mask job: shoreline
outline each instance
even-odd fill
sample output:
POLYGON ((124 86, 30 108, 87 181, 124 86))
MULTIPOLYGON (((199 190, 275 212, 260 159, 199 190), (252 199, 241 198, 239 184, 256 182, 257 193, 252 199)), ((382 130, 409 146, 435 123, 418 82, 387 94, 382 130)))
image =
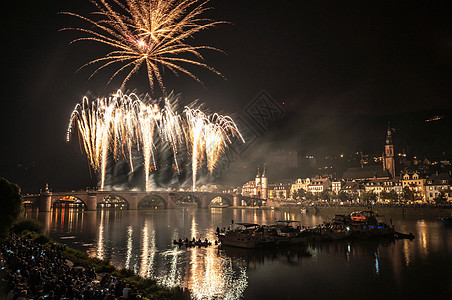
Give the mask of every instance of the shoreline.
POLYGON ((380 214, 390 215, 407 216, 430 217, 439 217, 451 216, 452 212, 452 207, 446 207, 428 206, 424 207, 414 206, 385 206, 375 205, 371 206, 367 205, 362 205, 344 206, 340 205, 318 206, 304 206, 298 205, 296 206, 287 206, 273 207, 263 206, 259 207, 243 206, 230 206, 226 208, 233 209, 256 210, 287 210, 289 211, 306 209, 306 214, 312 214, 327 215, 332 217, 336 214, 349 214, 352 212, 357 211, 372 210, 380 214))
MULTIPOLYGON (((31 266, 35 262, 33 256, 31 256, 29 273, 40 272, 47 261, 45 257, 51 258, 51 254, 57 253, 55 260, 66 266, 66 273, 78 273, 90 278, 87 282, 84 293, 89 287, 92 298, 95 294, 101 296, 100 292, 104 293, 104 288, 109 281, 114 279, 115 285, 120 287, 119 292, 116 288, 116 296, 123 293, 123 288, 129 288, 130 293, 135 292, 137 297, 132 299, 189 299, 189 291, 180 287, 174 288, 169 288, 158 285, 154 279, 141 277, 128 269, 121 269, 114 266, 108 261, 89 257, 85 251, 81 251, 55 241, 46 235, 29 231, 25 231, 19 235, 12 235, 0 243, 2 246, 2 250, 9 249, 4 253, 0 252, 1 263, 5 267, 6 273, 1 272, 0 277, 4 280, 4 284, 1 288, 0 296, 5 296, 12 291, 17 295, 25 291, 25 295, 29 294, 33 287, 27 287, 26 283, 20 283, 19 287, 15 284, 19 282, 20 274, 16 263, 17 259, 11 258, 15 252, 14 247, 8 249, 8 244, 14 244, 19 243, 22 247, 22 252, 26 251, 34 254, 39 265, 31 266), (38 254, 35 249, 39 249, 38 254), (7 254, 7 259, 3 256, 7 254)), ((41 285, 41 290, 37 293, 33 293, 33 300, 37 297, 43 297, 46 295, 41 285)), ((49 276, 58 276, 56 272, 49 276)), ((25 260, 25 256, 19 259, 25 260)), ((101 298, 107 296, 103 294, 101 298)))
POLYGON ((307 208, 307 213, 312 214, 326 215, 329 216, 334 217, 335 214, 350 214, 351 212, 358 211, 372 210, 376 212, 380 215, 386 215, 418 217, 438 218, 446 216, 450 216, 452 212, 452 208, 438 207, 418 207, 402 206, 398 207, 382 206, 372 206, 360 205, 358 206, 323 206, 311 207, 307 208))

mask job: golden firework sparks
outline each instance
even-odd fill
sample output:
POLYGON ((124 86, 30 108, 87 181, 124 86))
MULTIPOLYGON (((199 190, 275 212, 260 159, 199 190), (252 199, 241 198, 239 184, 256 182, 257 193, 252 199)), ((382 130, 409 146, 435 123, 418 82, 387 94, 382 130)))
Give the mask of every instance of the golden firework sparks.
POLYGON ((108 45, 115 49, 104 56, 93 60, 84 65, 80 69, 93 64, 99 67, 91 74, 90 78, 103 69, 112 65, 116 65, 117 69, 110 78, 109 82, 121 73, 126 73, 121 85, 122 89, 128 80, 142 67, 146 67, 149 83, 153 90, 156 81, 165 93, 162 76, 163 69, 167 68, 177 75, 183 73, 201 83, 197 77, 183 65, 193 65, 205 68, 221 76, 219 72, 204 62, 200 50, 204 49, 219 50, 210 46, 195 46, 188 44, 187 40, 191 38, 198 32, 224 22, 211 20, 200 16, 208 9, 207 4, 210 0, 125 0, 123 4, 118 0, 90 0, 98 8, 91 18, 68 12, 62 13, 77 17, 91 25, 91 28, 72 27, 61 30, 75 30, 87 35, 76 39, 72 42, 83 41, 93 41, 108 45), (194 58, 187 58, 186 54, 194 58))
POLYGON ((119 91, 107 99, 98 99, 90 103, 87 97, 84 97, 81 104, 77 104, 71 115, 66 139, 69 141, 74 130, 78 130, 80 142, 83 146, 89 162, 94 171, 100 173, 100 188, 104 189, 107 160, 110 154, 116 159, 123 157, 129 161, 132 171, 134 168, 132 154, 132 149, 137 149, 142 153, 145 175, 146 189, 150 188, 150 173, 151 165, 157 167, 156 155, 158 148, 155 143, 157 137, 168 145, 172 152, 177 170, 179 172, 178 156, 184 154, 191 157, 192 181, 192 189, 195 190, 199 170, 205 161, 211 174, 234 137, 245 142, 232 118, 217 114, 208 115, 198 108, 185 107, 183 117, 174 110, 171 102, 175 101, 169 97, 164 100, 165 104, 163 108, 158 107, 157 101, 143 101, 135 94, 125 95, 119 91), (185 142, 187 146, 187 153, 179 153, 179 147, 185 142))

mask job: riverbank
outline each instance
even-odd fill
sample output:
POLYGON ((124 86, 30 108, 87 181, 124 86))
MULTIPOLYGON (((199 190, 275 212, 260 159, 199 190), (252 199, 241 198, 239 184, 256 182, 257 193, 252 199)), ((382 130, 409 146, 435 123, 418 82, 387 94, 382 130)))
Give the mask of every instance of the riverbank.
POLYGON ((107 261, 91 258, 85 253, 56 243, 45 236, 31 232, 27 232, 19 236, 12 234, 9 238, 1 243, 1 256, 6 268, 3 276, 6 283, 4 289, 12 297, 21 296, 25 299, 43 299, 47 297, 58 299, 95 299, 189 299, 189 292, 180 288, 168 289, 158 286, 154 280, 140 277, 134 274, 132 270, 117 269, 107 261))
POLYGON ((306 213, 313 214, 323 215, 327 217, 334 217, 335 214, 349 214, 355 211, 372 210, 381 215, 410 216, 437 218, 447 216, 451 216, 452 212, 452 207, 428 206, 395 206, 373 205, 375 206, 361 205, 346 206, 340 205, 316 206, 309 206, 296 205, 292 206, 279 206, 274 207, 262 206, 258 207, 248 206, 233 206, 227 207, 233 209, 258 210, 275 210, 290 211, 306 209, 306 213))
POLYGON ((450 216, 452 212, 452 208, 448 207, 435 207, 433 206, 429 207, 407 206, 363 206, 324 206, 308 207, 306 213, 323 215, 329 217, 334 217, 335 214, 349 214, 354 211, 372 210, 376 212, 380 215, 409 216, 413 216, 431 218, 437 218, 445 216, 450 216))

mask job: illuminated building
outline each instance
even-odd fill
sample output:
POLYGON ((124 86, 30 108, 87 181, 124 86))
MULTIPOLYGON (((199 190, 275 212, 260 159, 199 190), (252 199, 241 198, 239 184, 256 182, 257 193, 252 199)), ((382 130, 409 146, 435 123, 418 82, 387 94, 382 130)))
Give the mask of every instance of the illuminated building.
POLYGON ((338 194, 340 191, 344 183, 342 180, 335 180, 337 181, 332 181, 331 189, 334 194, 338 194))
POLYGON ((267 199, 268 195, 268 179, 266 175, 266 170, 264 166, 264 170, 261 176, 260 172, 259 167, 254 181, 249 181, 242 186, 242 196, 246 196, 253 197, 261 199, 267 199))
POLYGON ((242 196, 247 196, 251 197, 255 195, 255 182, 256 181, 252 180, 247 182, 242 186, 242 196))
POLYGON ((452 201, 452 197, 451 188, 452 178, 450 173, 438 173, 431 175, 427 178, 426 183, 426 200, 429 202, 434 202, 437 197, 439 196, 441 191, 443 192, 445 197, 446 197, 447 201, 452 201))
POLYGON ((403 188, 407 187, 412 191, 414 192, 415 201, 425 202, 425 187, 426 179, 421 177, 417 172, 415 172, 411 174, 409 173, 405 173, 402 177, 402 186, 403 188))
POLYGON ((268 199, 286 199, 290 197, 290 193, 292 184, 290 181, 281 181, 276 183, 270 184, 268 186, 268 199))
POLYGON ((291 185, 291 189, 290 193, 292 198, 293 198, 294 193, 301 189, 307 191, 308 191, 308 187, 310 183, 311 185, 311 179, 309 178, 303 179, 299 178, 291 185))
POLYGON ((363 190, 362 186, 357 182, 355 181, 349 181, 345 182, 341 189, 341 191, 346 193, 351 196, 359 196, 362 194, 363 190))
POLYGON ((327 190, 331 189, 331 187, 332 183, 330 179, 326 178, 315 179, 309 186, 308 184, 308 191, 312 193, 320 193, 327 190))

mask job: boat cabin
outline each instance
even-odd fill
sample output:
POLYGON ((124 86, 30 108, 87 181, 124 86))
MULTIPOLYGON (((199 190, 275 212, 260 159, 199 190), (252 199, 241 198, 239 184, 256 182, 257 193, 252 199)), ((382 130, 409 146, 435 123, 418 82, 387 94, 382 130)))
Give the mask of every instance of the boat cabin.
POLYGON ((371 211, 359 211, 357 212, 352 212, 350 215, 351 220, 352 222, 369 223, 376 223, 377 221, 376 216, 377 218, 377 214, 375 212, 371 211))

